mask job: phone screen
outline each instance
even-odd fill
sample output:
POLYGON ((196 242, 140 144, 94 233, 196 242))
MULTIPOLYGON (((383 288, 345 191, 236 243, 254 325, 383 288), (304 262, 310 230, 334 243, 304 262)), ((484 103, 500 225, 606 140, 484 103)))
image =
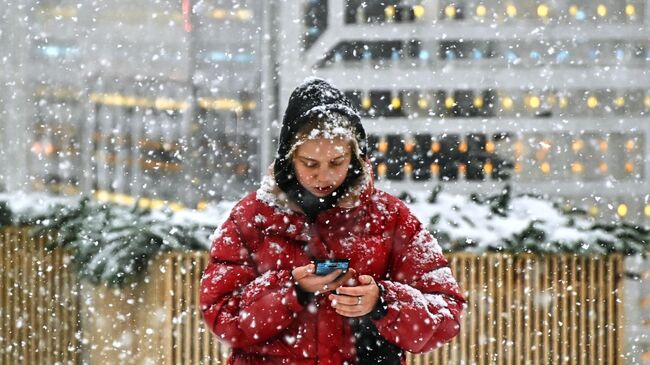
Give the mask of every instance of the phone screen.
POLYGON ((315 260, 316 271, 316 275, 326 275, 338 269, 339 269, 344 273, 348 271, 349 265, 349 259, 327 259, 325 260, 315 260))

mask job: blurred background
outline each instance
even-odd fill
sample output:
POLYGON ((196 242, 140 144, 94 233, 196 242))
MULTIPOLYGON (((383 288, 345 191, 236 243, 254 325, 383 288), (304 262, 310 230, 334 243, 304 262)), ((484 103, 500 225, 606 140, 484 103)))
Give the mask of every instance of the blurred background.
POLYGON ((650 211, 644 171, 648 169, 646 135, 650 105, 650 34, 648 30, 649 4, 644 0, 408 1, 228 1, 224 0, 122 1, 23 0, 6 4, 1 29, 3 74, 0 167, 0 189, 48 191, 63 194, 93 193, 119 200, 142 197, 194 208, 223 199, 235 199, 253 188, 274 157, 274 140, 289 92, 307 76, 325 77, 347 93, 364 116, 380 187, 393 191, 428 189, 441 182, 448 192, 499 191, 506 182, 518 191, 558 195, 604 220, 623 218, 648 224, 650 211))

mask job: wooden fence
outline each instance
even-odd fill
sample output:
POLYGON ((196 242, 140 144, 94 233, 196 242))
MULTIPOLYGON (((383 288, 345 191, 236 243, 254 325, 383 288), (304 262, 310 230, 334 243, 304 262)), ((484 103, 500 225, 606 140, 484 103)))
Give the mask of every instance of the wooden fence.
MULTIPOLYGON (((219 344, 204 326, 198 304, 198 286, 202 271, 208 260, 205 252, 178 252, 162 255, 152 264, 146 277, 138 283, 122 290, 75 284, 61 254, 42 255, 42 242, 30 242, 21 230, 5 230, 0 237, 2 276, 2 311, 0 360, 2 364, 50 364, 58 362, 76 364, 82 361, 93 364, 224 364, 228 350, 219 344), (80 353, 80 339, 84 344, 80 353)), ((470 302, 463 318, 461 335, 435 352, 423 355, 407 355, 408 363, 412 365, 437 364, 533 364, 624 364, 623 308, 622 287, 623 260, 621 256, 598 257, 511 255, 497 254, 479 255, 459 253, 448 256, 452 269, 470 302)))
POLYGON ((79 310, 80 306, 76 282, 68 267, 68 258, 60 251, 45 253, 45 239, 30 240, 27 229, 13 228, 0 229, 0 364, 6 365, 21 364, 80 364, 80 341, 79 310))

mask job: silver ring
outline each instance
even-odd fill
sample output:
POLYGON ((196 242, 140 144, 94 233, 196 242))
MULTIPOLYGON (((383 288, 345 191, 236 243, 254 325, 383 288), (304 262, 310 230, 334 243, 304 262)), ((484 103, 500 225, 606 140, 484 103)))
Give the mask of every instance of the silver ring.
POLYGON ((323 291, 327 291, 328 290, 328 286, 326 283, 323 287, 323 291))
POLYGON ((360 296, 358 297, 357 298, 357 305, 361 305, 362 304, 362 300, 360 296))

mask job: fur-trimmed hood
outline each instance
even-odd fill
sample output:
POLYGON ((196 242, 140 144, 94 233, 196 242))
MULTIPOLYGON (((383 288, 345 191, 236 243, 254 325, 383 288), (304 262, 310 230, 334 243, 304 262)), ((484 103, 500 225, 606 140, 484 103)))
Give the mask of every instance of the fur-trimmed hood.
MULTIPOLYGON (((257 198, 271 206, 290 212, 304 213, 301 208, 286 195, 275 182, 274 166, 272 163, 267 170, 267 174, 265 175, 257 192, 257 198)), ((362 175, 356 184, 351 186, 347 191, 347 194, 337 201, 336 208, 351 209, 360 205, 374 193, 374 179, 372 167, 368 161, 364 167, 362 175)))

